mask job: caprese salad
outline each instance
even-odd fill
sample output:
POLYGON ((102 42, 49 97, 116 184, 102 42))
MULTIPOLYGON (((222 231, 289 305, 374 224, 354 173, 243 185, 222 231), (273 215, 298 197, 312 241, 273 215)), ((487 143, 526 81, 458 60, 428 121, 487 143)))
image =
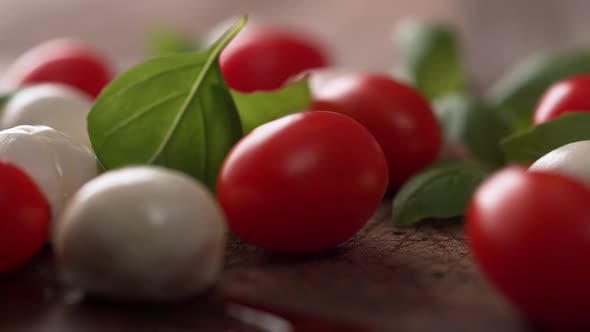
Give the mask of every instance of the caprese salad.
POLYGON ((2 79, 9 92, 0 98, 0 271, 5 272, 25 264, 49 239, 64 281, 88 292, 122 300, 174 301, 195 295, 213 284, 222 270, 227 227, 245 242, 267 250, 285 253, 313 253, 332 248, 350 239, 367 223, 387 192, 393 199, 393 227, 411 227, 425 219, 444 219, 465 216, 466 233, 475 260, 493 283, 532 321, 554 329, 590 330, 590 284, 590 203, 590 111, 590 53, 585 50, 537 58, 504 77, 484 99, 471 91, 460 57, 460 43, 449 26, 410 20, 397 27, 394 36, 399 42, 403 75, 345 70, 325 77, 320 84, 309 84, 317 73, 324 73, 333 62, 321 42, 294 30, 258 25, 239 34, 247 20, 242 17, 208 47, 195 51, 180 41, 181 49, 169 50, 134 66, 116 76, 102 54, 80 42, 69 39, 54 40, 34 48, 17 60, 2 79))

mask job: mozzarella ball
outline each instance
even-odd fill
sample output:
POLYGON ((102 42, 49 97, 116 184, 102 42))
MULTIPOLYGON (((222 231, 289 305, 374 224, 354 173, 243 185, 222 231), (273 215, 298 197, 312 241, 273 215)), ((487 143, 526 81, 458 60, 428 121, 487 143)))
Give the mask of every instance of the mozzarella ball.
POLYGON ((97 162, 95 156, 88 147, 75 141, 70 137, 47 126, 18 126, 0 132, 0 159, 10 161, 28 173, 40 188, 49 202, 53 221, 60 214, 65 203, 82 185, 97 175, 97 162))
POLYGON ((203 291, 215 281, 222 267, 226 227, 222 212, 206 187, 180 172, 153 166, 138 166, 108 172, 94 179, 81 188, 68 205, 54 232, 54 247, 64 280, 91 293, 122 300, 172 301, 185 298, 203 291))
POLYGON ((91 147, 87 131, 86 117, 92 106, 92 102, 89 97, 73 88, 58 84, 52 84, 48 83, 27 87, 17 92, 9 101, 5 106, 0 121, 0 126, 4 129, 11 128, 20 125, 45 125, 60 131, 70 136, 76 141, 85 145, 91 147))
POLYGON ((556 172, 568 176, 573 177, 590 185, 590 141, 579 141, 577 142, 571 143, 553 150, 536 161, 529 169, 533 171, 537 170, 542 171, 556 172))

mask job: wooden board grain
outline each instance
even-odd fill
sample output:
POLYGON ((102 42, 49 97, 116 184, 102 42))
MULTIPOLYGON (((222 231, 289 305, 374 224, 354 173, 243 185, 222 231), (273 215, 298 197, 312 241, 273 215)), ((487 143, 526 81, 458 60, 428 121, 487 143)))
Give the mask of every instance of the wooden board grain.
POLYGON ((257 249, 232 237, 227 246, 225 268, 218 284, 206 294, 190 302, 169 306, 153 306, 109 303, 86 298, 79 293, 65 288, 59 283, 52 265, 49 248, 23 269, 0 278, 0 331, 60 331, 64 332, 85 331, 245 331, 245 325, 225 314, 222 298, 235 298, 266 307, 293 312, 306 316, 348 322, 375 331, 434 332, 487 331, 521 332, 530 331, 520 317, 482 278, 471 261, 460 224, 455 221, 431 222, 414 229, 395 229, 390 222, 388 202, 378 212, 375 217, 356 237, 334 250, 319 255, 279 255, 257 249))

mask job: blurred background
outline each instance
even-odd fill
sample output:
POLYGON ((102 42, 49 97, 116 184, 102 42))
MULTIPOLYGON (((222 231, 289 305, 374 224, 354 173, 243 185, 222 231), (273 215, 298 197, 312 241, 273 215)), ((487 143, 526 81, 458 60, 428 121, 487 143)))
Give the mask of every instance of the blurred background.
POLYGON ((587 0, 552 1, 548 0, 413 0, 409 1, 391 0, 295 0, 291 1, 263 0, 234 1, 228 0, 154 0, 132 1, 102 0, 60 0, 42 1, 20 0, 0 0, 0 74, 16 56, 35 45, 50 38, 66 36, 78 37, 109 54, 120 69, 144 57, 147 34, 156 24, 176 27, 197 39, 218 23, 234 16, 246 13, 255 21, 278 23, 304 28, 326 42, 339 65, 374 70, 389 70, 396 62, 396 51, 391 42, 391 29, 402 17, 413 16, 431 18, 455 25, 461 36, 470 74, 477 87, 486 87, 522 57, 535 52, 568 48, 574 46, 590 45, 590 21, 587 16, 590 4, 587 0))

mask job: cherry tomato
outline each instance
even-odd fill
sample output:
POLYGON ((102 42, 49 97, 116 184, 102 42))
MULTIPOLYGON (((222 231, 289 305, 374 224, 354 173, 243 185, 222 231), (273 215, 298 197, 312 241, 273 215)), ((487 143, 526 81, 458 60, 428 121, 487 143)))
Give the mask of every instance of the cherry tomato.
POLYGON ((441 145, 441 131, 437 121, 427 100, 414 89, 383 75, 375 74, 353 74, 338 78, 325 85, 318 91, 314 91, 314 101, 311 107, 314 110, 337 112, 354 118, 366 127, 375 137, 383 150, 389 164, 389 189, 396 189, 415 173, 431 163, 436 159, 441 145))
POLYGON ((106 84, 112 79, 112 74, 105 60, 94 50, 75 40, 69 39, 59 39, 46 42, 28 51, 17 60, 9 70, 6 80, 8 84, 19 86, 48 82, 60 83, 74 87, 94 97, 98 95, 106 84))
POLYGON ((329 62, 327 56, 317 43, 306 36, 283 28, 255 26, 247 29, 231 42, 221 54, 219 61, 224 78, 230 87, 241 92, 251 92, 257 90, 272 90, 280 87, 291 77, 309 69, 327 66, 329 62))
POLYGON ((30 177, 19 168, 5 161, 0 161, 0 272, 7 271, 24 263, 37 252, 47 239, 50 220, 50 210, 47 201, 40 190, 30 177))
POLYGON ((517 168, 508 168, 492 176, 477 189, 468 207, 466 215, 466 230, 473 255, 483 271, 503 293, 537 324, 560 331, 581 330, 590 332, 590 317, 588 313, 590 302, 590 230, 590 189, 571 178, 552 173, 540 172, 530 172, 517 168))
POLYGON ((287 116, 260 126, 238 142, 225 159, 219 174, 216 191, 219 202, 226 214, 228 223, 232 230, 245 241, 265 249, 286 252, 315 252, 333 247, 353 236, 371 217, 383 196, 387 183, 387 165, 383 154, 377 142, 363 126, 346 116, 329 112, 305 112, 287 116))
POLYGON ((534 124, 542 123, 557 117, 566 112, 573 111, 590 111, 590 75, 578 75, 558 82, 549 87, 540 100, 535 110, 533 120, 534 124))

